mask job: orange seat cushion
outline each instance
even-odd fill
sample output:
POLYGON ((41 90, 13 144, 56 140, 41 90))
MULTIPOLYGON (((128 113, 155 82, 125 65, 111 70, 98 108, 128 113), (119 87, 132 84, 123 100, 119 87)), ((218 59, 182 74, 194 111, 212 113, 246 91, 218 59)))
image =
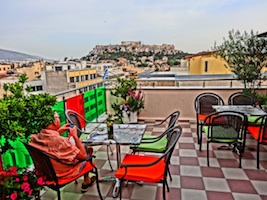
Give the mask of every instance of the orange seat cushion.
POLYGON ((198 114, 198 120, 200 121, 204 121, 205 119, 209 114, 198 114))
MULTIPOLYGON (((198 114, 198 118, 200 122, 201 121, 203 123, 205 119, 209 114, 198 114)), ((224 124, 225 123, 225 119, 221 118, 217 119, 216 118, 216 123, 224 124)), ((206 121, 206 124, 208 124, 212 123, 212 119, 217 116, 215 114, 213 117, 212 115, 209 119, 209 121, 206 121)))
MULTIPOLYGON (((250 132, 254 139, 258 140, 259 136, 259 134, 260 126, 248 126, 247 130, 250 132)), ((263 140, 262 136, 259 140, 260 143, 265 142, 263 143, 267 143, 267 140, 265 140, 267 139, 263 140)), ((265 130, 265 136, 264 138, 267 138, 267 133, 265 130)))
MULTIPOLYGON (((86 163, 83 168, 81 172, 75 176, 67 177, 62 177, 58 178, 58 182, 60 186, 66 185, 67 184, 77 179, 83 175, 93 170, 93 169, 95 165, 95 163, 93 163, 93 167, 90 163, 91 162, 86 162, 86 163)), ((46 181, 46 185, 49 186, 56 186, 56 185, 55 181, 46 181)))
MULTIPOLYGON (((160 160, 158 163, 152 166, 146 167, 131 167, 127 168, 127 172, 125 177, 123 177, 125 173, 125 168, 120 168, 116 171, 115 176, 117 178, 127 180, 138 181, 151 182, 156 183, 154 182, 159 182, 164 179, 164 172, 166 164, 165 164, 164 160, 160 160)), ((159 158, 158 157, 150 156, 137 155, 131 154, 127 154, 124 159, 123 158, 122 164, 147 164, 155 161, 159 158)))

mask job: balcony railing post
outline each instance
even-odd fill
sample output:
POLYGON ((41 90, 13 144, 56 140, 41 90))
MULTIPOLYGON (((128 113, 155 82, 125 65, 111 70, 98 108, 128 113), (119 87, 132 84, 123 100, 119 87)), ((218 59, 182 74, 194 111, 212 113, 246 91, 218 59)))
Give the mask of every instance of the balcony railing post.
POLYGON ((94 86, 94 95, 95 99, 96 111, 96 122, 98 122, 98 115, 99 117, 98 108, 97 95, 97 88, 95 84, 94 86))

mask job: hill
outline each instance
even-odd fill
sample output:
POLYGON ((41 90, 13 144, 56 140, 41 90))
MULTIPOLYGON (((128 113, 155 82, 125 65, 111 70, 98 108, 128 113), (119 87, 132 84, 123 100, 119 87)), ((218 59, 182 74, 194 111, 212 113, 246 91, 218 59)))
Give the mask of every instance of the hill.
POLYGON ((44 58, 43 58, 39 56, 24 54, 26 53, 15 52, 17 51, 12 51, 8 50, 0 49, 0 61, 31 61, 44 59, 42 60, 49 60, 44 58))

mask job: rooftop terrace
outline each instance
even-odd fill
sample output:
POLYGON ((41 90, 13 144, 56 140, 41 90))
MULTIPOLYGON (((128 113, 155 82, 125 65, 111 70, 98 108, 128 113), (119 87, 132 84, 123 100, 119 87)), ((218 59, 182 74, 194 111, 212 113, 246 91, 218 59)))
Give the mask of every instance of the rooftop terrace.
MULTIPOLYGON (((179 120, 178 124, 183 127, 183 132, 177 144, 171 160, 171 165, 170 169, 173 177, 173 181, 169 181, 170 191, 167 195, 167 199, 198 200, 221 200, 219 199, 229 200, 233 199, 238 200, 254 200, 267 199, 267 147, 261 147, 260 170, 256 169, 256 152, 246 150, 242 162, 242 169, 238 167, 238 158, 234 153, 229 150, 217 150, 218 144, 211 144, 210 152, 210 167, 207 167, 206 158, 206 142, 204 138, 203 150, 200 152, 198 148, 196 132, 196 125, 194 121, 184 120, 179 120)), ((162 200, 162 184, 146 184, 142 186, 135 184, 130 184, 123 187, 123 200, 162 200)), ((62 189, 63 200, 90 199, 99 199, 95 185, 87 192, 83 194, 80 191, 82 179, 77 184, 73 183, 66 186, 62 189)), ((94 150, 96 157, 95 161, 102 177, 107 175, 112 176, 115 172, 111 172, 108 164, 105 146, 96 146, 94 150)), ((110 182, 101 182, 100 184, 102 195, 105 200, 113 200, 112 193, 114 182, 110 182)), ((43 195, 41 199, 44 200, 56 199, 56 192, 48 189, 43 195)), ((152 129, 148 129, 145 133, 156 135, 160 134, 164 130, 166 125, 152 129)), ((114 154, 111 156, 113 168, 116 169, 115 145, 113 148, 114 154)), ((252 139, 248 137, 247 144, 251 147, 256 147, 256 142, 252 139)), ((129 152, 129 146, 122 146, 122 157, 129 152)), ((139 123, 145 123, 149 124, 154 123, 158 120, 149 120, 139 120, 139 123)))

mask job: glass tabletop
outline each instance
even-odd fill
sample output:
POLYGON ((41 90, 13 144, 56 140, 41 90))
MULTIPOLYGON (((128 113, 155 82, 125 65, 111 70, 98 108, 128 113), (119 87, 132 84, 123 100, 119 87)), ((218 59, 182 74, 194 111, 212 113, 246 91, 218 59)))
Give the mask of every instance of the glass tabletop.
POLYGON ((236 111, 241 112, 247 115, 248 116, 259 116, 267 114, 262 109, 255 107, 251 105, 220 105, 214 105, 212 106, 216 111, 220 112, 221 111, 236 111))
POLYGON ((141 141, 146 128, 146 124, 115 124, 113 125, 114 137, 113 139, 108 139, 107 130, 107 125, 105 124, 101 124, 90 134, 84 139, 83 138, 83 142, 87 143, 98 144, 112 143, 116 144, 140 144, 141 141))

